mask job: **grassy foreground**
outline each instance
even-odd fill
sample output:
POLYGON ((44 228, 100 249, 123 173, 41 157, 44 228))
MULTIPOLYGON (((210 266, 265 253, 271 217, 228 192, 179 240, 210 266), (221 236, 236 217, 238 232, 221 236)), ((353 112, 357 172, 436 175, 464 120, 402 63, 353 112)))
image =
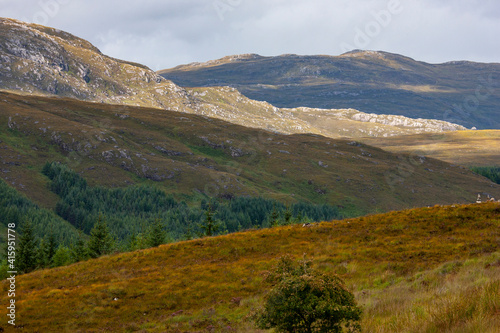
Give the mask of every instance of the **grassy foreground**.
MULTIPOLYGON (((18 331, 6 323, 6 306, 0 308, 1 326, 5 331, 46 332, 257 332, 250 318, 251 312, 261 305, 262 298, 269 287, 262 282, 264 274, 281 255, 288 254, 298 258, 306 254, 318 269, 339 274, 346 282, 364 309, 362 325, 365 332, 494 332, 500 325, 500 205, 496 203, 457 206, 437 206, 315 224, 305 227, 298 225, 251 231, 166 245, 157 248, 103 257, 65 267, 39 271, 18 277, 16 298, 18 331)), ((2 281, 1 304, 7 304, 7 281, 2 281)))

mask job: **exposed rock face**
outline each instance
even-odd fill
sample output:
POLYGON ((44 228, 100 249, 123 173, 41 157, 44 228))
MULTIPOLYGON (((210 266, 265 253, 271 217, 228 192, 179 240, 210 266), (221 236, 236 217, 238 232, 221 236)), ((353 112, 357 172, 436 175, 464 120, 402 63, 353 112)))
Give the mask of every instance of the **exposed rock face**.
POLYGON ((429 131, 446 131, 465 130, 466 128, 460 125, 455 124, 443 121, 436 120, 422 119, 414 119, 402 116, 392 115, 379 115, 372 113, 369 114, 365 113, 359 112, 352 115, 351 119, 363 122, 377 123, 387 125, 406 128, 420 128, 425 129, 429 131))
POLYGON ((190 101, 185 91, 170 81, 163 78, 145 66, 115 59, 106 56, 88 42, 70 34, 54 29, 32 24, 28 24, 15 20, 0 18, 0 88, 10 90, 19 90, 27 93, 55 95, 75 98, 89 101, 120 104, 127 104, 185 110, 190 101))

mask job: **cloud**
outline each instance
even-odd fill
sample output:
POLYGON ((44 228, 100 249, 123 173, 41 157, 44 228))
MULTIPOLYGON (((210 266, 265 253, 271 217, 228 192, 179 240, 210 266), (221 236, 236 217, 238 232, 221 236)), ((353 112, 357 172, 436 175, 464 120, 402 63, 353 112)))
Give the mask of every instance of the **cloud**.
POLYGON ((474 61, 497 62, 500 49, 495 36, 500 29, 500 2, 493 0, 474 1, 458 0, 318 0, 314 1, 302 0, 178 0, 111 1, 89 0, 26 0, 20 1, 0 0, 1 15, 41 23, 64 30, 86 39, 111 56, 142 63, 154 69, 166 68, 194 61, 204 61, 238 53, 257 53, 265 55, 277 55, 286 53, 309 54, 340 54, 343 49, 342 45, 395 52, 428 62, 440 62, 465 59, 474 61), (389 24, 377 22, 376 14, 385 11, 396 2, 400 2, 402 9, 399 13, 391 15, 389 24), (363 43, 356 43, 356 38, 361 42, 360 31, 368 36, 363 43))

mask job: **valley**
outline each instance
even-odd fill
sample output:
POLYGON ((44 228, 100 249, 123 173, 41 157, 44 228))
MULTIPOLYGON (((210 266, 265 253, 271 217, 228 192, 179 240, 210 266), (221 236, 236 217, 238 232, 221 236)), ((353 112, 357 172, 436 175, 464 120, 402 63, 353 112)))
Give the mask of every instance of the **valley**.
MULTIPOLYGON (((245 54, 155 72, 145 65, 109 57, 89 42, 62 30, 0 17, 0 246, 6 250, 10 232, 18 232, 16 290, 17 329, 28 332, 270 332, 256 328, 255 317, 272 287, 265 280, 274 264, 287 253, 292 259, 309 258, 316 271, 341 278, 362 310, 362 332, 497 332, 500 309, 500 203, 489 198, 500 198, 499 63, 454 62, 430 64, 392 53, 356 50, 337 56, 302 56, 290 54, 274 57, 245 54)), ((8 278, 12 256, 2 252, 0 271, 4 291, 13 286, 8 278)), ((0 331, 12 332, 12 327, 0 321, 0 331)), ((7 304, 11 296, 0 294, 1 304, 7 304)), ((5 319, 8 309, 2 305, 0 315, 5 319)))

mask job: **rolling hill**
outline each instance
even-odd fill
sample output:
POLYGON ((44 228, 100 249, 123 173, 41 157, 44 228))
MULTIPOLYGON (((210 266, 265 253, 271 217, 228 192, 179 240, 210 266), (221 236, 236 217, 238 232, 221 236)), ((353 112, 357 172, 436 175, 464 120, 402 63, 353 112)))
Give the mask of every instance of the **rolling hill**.
POLYGON ((306 107, 328 109, 339 109, 352 108, 368 113, 401 115, 413 118, 438 119, 460 124, 468 128, 475 127, 482 129, 500 129, 499 115, 500 95, 498 84, 500 77, 500 64, 496 63, 450 62, 442 64, 432 64, 416 61, 410 58, 385 52, 361 51, 357 50, 338 56, 304 56, 288 54, 275 57, 266 57, 253 54, 237 55, 203 63, 194 63, 160 71, 159 74, 183 87, 232 86, 249 98, 268 102, 278 107, 285 108, 306 107))
POLYGON ((0 154, 2 163, 0 176, 9 183, 43 206, 54 207, 57 197, 47 189, 48 179, 39 173, 46 161, 61 161, 80 173, 89 183, 115 187, 124 187, 133 184, 155 184, 169 193, 192 200, 204 196, 226 198, 237 196, 264 196, 286 202, 304 201, 350 207, 358 214, 429 205, 473 202, 478 193, 500 198, 500 187, 462 167, 414 154, 394 154, 351 140, 337 140, 316 135, 297 134, 285 135, 244 127, 213 118, 158 109, 83 102, 72 99, 39 97, 0 93, 0 154))
MULTIPOLYGON (((299 225, 252 231, 171 244, 152 249, 108 256, 54 269, 38 271, 16 277, 16 324, 25 332, 259 332, 252 326, 251 313, 261 305, 263 296, 270 287, 263 282, 265 273, 279 257, 286 253, 295 258, 306 256, 312 259, 315 267, 325 272, 339 274, 354 293, 364 312, 362 322, 363 332, 495 332, 499 326, 500 250, 500 208, 498 203, 422 208, 346 220, 318 223, 305 228, 299 225)), ((8 302, 6 291, 0 297, 2 304, 8 302)), ((8 332, 14 331, 2 321, 2 329, 8 332)), ((2 289, 8 289, 8 281, 2 280, 2 289)), ((7 309, 2 306, 0 315, 5 318, 7 309)))

